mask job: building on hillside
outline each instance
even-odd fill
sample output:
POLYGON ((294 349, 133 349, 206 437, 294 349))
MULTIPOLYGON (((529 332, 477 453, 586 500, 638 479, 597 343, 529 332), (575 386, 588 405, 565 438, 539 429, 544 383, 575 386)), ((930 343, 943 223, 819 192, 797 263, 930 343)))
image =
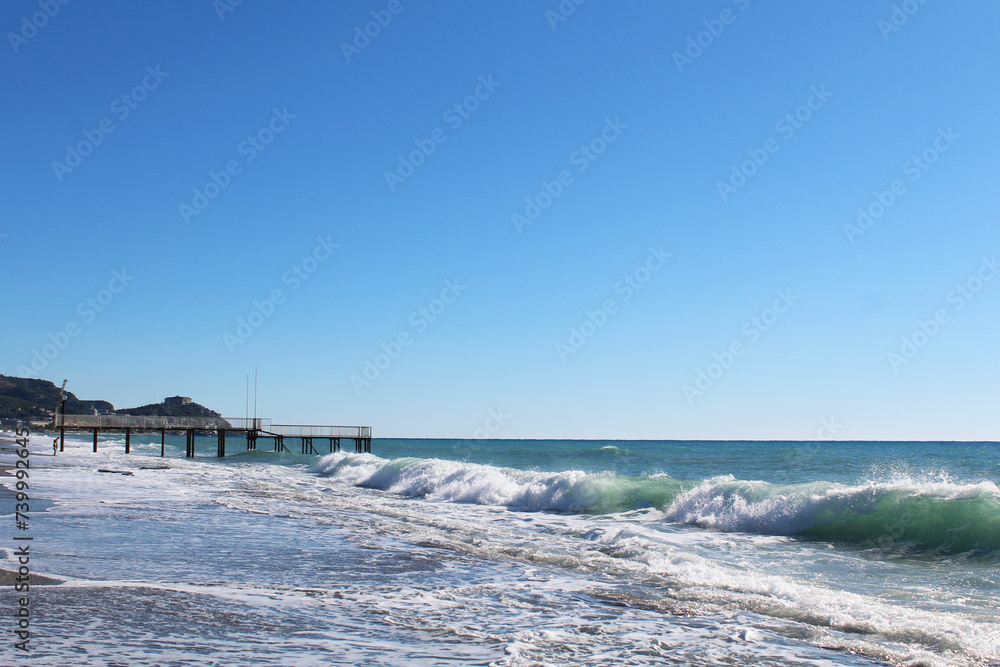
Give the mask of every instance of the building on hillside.
POLYGON ((177 406, 190 404, 194 401, 189 397, 179 396, 175 396, 171 397, 164 398, 164 404, 172 406, 177 406))

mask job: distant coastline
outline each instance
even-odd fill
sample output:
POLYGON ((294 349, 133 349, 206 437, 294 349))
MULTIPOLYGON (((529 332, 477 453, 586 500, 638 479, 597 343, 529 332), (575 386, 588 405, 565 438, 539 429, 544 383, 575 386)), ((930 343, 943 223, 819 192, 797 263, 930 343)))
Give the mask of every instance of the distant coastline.
MULTIPOLYGON (((0 375, 0 420, 21 420, 25 422, 52 421, 54 413, 59 406, 61 389, 49 380, 0 375)), ((180 417, 221 417, 221 414, 195 402, 188 398, 179 396, 169 397, 159 403, 149 404, 132 408, 116 409, 109 400, 80 400, 72 392, 66 391, 65 414, 117 414, 180 417)))

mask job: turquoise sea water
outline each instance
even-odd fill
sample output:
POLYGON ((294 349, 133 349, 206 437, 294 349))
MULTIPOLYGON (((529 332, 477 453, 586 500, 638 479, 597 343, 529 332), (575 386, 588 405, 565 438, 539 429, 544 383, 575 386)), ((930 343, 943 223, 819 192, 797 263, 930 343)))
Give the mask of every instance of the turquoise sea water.
POLYGON ((159 438, 133 437, 133 454, 124 455, 121 439, 103 440, 95 456, 88 441, 72 441, 60 457, 41 457, 46 440, 39 439, 35 492, 53 504, 38 522, 37 568, 71 580, 60 588, 39 589, 41 653, 32 664, 279 664, 559 664, 832 664, 1000 665, 1000 446, 990 443, 723 442, 374 440, 371 454, 339 453, 322 456, 244 451, 242 441, 230 439, 227 459, 214 459, 215 439, 199 439, 199 458, 184 460, 182 439, 168 439, 168 457, 159 459, 159 438), (134 472, 129 476, 98 472, 99 468, 134 472), (145 610, 136 617, 121 605, 145 610))
POLYGON ((531 509, 594 513, 622 512, 642 508, 666 509, 665 521, 761 534, 810 536, 831 541, 878 545, 903 552, 926 551, 983 556, 1000 555, 1000 507, 996 485, 1000 477, 1000 446, 994 443, 743 442, 571 441, 389 441, 379 442, 384 458, 400 461, 400 479, 392 482, 393 489, 408 495, 431 495, 470 502, 496 502, 471 496, 468 487, 476 476, 487 487, 490 469, 464 473, 463 482, 436 475, 424 459, 437 458, 533 472, 578 471, 586 473, 561 494, 565 480, 553 481, 559 491, 546 498, 504 498, 501 503, 531 509), (405 485, 408 478, 425 485, 433 478, 435 487, 405 485))

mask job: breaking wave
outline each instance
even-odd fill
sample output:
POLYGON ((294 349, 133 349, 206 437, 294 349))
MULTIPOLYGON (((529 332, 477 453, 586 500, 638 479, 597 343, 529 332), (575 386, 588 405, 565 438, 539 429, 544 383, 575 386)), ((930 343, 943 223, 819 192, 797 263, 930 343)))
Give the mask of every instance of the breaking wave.
POLYGON ((964 554, 974 556, 1000 555, 1000 489, 992 482, 969 483, 903 479, 849 486, 827 482, 780 485, 725 476, 701 481, 682 481, 663 475, 628 477, 610 473, 590 474, 580 471, 547 473, 436 459, 404 458, 388 460, 367 454, 338 453, 323 458, 312 471, 342 483, 430 500, 500 506, 518 510, 597 514, 611 514, 646 508, 660 509, 664 523, 694 525, 719 531, 803 537, 838 543, 852 543, 903 553, 964 554))

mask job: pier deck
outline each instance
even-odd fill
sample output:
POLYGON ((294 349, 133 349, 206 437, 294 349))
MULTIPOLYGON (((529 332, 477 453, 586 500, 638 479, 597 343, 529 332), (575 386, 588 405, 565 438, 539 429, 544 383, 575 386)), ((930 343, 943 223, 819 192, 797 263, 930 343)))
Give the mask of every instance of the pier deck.
POLYGON ((184 432, 187 438, 186 457, 191 458, 195 456, 196 437, 199 432, 215 434, 217 441, 217 457, 225 457, 227 436, 231 434, 246 439, 246 451, 257 451, 258 440, 272 439, 273 452, 291 451, 285 444, 286 439, 299 440, 301 454, 319 454, 314 445, 315 441, 328 440, 330 453, 341 450, 342 440, 353 440, 356 453, 371 452, 371 426, 274 425, 269 418, 213 418, 111 415, 66 415, 56 414, 54 427, 60 430, 60 452, 64 449, 66 430, 93 431, 93 452, 97 451, 100 431, 125 432, 125 453, 131 452, 131 434, 136 433, 160 432, 161 438, 161 456, 165 456, 165 438, 167 432, 184 432))

